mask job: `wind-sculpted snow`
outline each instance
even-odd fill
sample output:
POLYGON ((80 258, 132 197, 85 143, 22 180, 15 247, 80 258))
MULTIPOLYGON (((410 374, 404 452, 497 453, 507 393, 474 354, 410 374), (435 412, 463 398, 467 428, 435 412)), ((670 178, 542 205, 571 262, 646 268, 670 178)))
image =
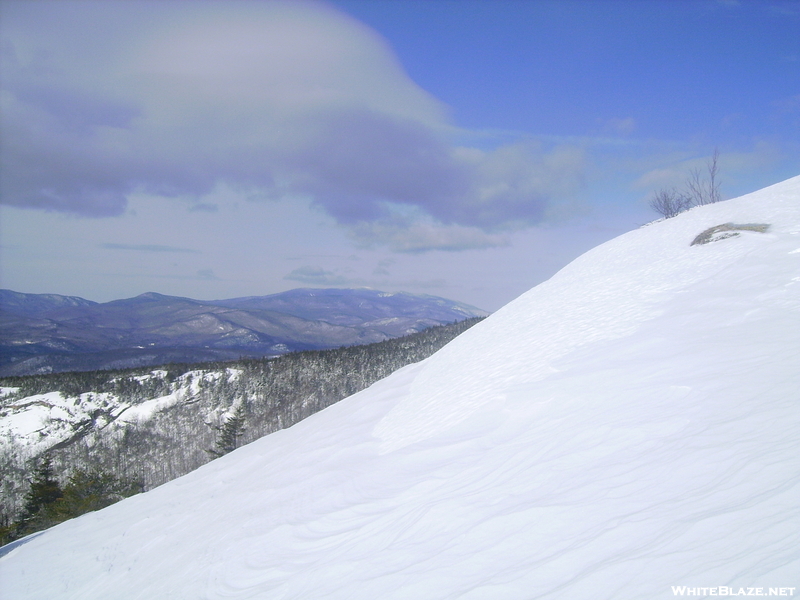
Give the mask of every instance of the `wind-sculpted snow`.
MULTIPOLYGON (((638 230, 587 253, 562 270, 557 276, 537 287, 497 312, 491 322, 473 332, 468 338, 454 341, 429 362, 412 387, 411 392, 376 428, 375 432, 384 442, 384 450, 394 449, 427 437, 469 416, 481 404, 506 398, 505 389, 537 381, 560 371, 557 361, 577 349, 632 335, 645 323, 663 314, 674 293, 702 293, 698 284, 735 265, 764 241, 755 238, 702 252, 690 247, 697 230, 696 220, 676 219, 638 230), (476 343, 493 350, 486 354, 473 352, 476 343), (455 368, 469 375, 454 380, 452 373, 455 368), (498 340, 509 340, 508 348, 498 349, 498 340), (527 339, 531 344, 516 342, 527 339)), ((727 203, 718 207, 717 214, 729 216, 732 206, 727 203)), ((713 223, 715 211, 709 210, 705 219, 713 223)))
POLYGON ((393 600, 670 599, 682 594, 746 595, 751 589, 765 595, 800 595, 800 250, 800 177, 742 198, 699 208, 630 233, 590 251, 554 277, 463 334, 438 353, 287 429, 259 440, 159 488, 59 526, 10 548, 0 560, 3 599, 253 598, 283 600, 393 600), (770 224, 766 232, 752 231, 704 245, 689 246, 698 233, 730 222, 770 224))

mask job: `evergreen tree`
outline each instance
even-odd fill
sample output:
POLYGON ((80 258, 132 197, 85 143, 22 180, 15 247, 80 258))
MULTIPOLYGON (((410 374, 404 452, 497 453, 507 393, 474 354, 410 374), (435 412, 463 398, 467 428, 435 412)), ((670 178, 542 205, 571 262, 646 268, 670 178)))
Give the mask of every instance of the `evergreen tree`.
POLYGON ((243 405, 241 403, 232 416, 228 418, 222 426, 217 428, 219 432, 219 436, 214 449, 207 450, 213 457, 219 457, 232 451, 238 447, 238 441, 245 429, 245 417, 243 405))
POLYGON ((120 500, 142 491, 142 485, 132 480, 121 480, 106 472, 99 470, 86 470, 80 469, 73 473, 64 488, 62 497, 53 503, 48 510, 57 519, 61 521, 73 518, 89 512, 99 510, 120 500))
POLYGON ((23 510, 20 521, 25 522, 29 521, 39 514, 42 510, 56 501, 63 496, 63 491, 54 476, 51 456, 45 453, 42 457, 37 468, 29 491, 25 498, 23 510))
POLYGON ((4 544, 78 516, 111 505, 124 498, 143 491, 143 484, 130 480, 122 480, 100 470, 79 470, 74 472, 63 489, 53 477, 52 461, 49 455, 45 455, 39 464, 20 519, 10 524, 7 515, 0 519, 0 545, 4 544))
POLYGON ((16 539, 15 533, 16 529, 16 523, 12 523, 8 514, 4 512, 0 516, 0 546, 4 545, 7 543, 16 539))
POLYGON ((57 523, 49 511, 50 507, 63 496, 63 491, 55 477, 50 454, 44 454, 41 458, 37 467, 29 490, 24 499, 24 505, 19 520, 3 529, 2 534, 4 542, 19 538, 36 531, 47 528, 57 523))

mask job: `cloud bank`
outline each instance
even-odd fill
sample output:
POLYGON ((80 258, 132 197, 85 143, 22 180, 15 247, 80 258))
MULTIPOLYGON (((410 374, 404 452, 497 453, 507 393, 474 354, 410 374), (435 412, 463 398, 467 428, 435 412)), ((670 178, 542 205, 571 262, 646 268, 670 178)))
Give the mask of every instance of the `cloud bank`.
POLYGON ((341 286, 354 284, 354 280, 343 275, 326 270, 318 266, 304 266, 296 269, 283 277, 287 280, 296 281, 306 284, 323 286, 328 285, 332 286, 339 285, 341 286))
POLYGON ((123 250, 127 250, 139 252, 176 253, 200 253, 200 251, 193 249, 161 245, 141 244, 104 243, 99 246, 104 249, 123 250))
POLYGON ((576 147, 547 147, 531 142, 488 148, 466 147, 453 142, 457 133, 445 106, 411 81, 383 39, 370 28, 325 4, 298 2, 9 2, 4 7, 2 59, 0 199, 10 205, 100 217, 123 214, 129 195, 137 192, 194 199, 197 204, 220 183, 265 198, 283 199, 301 196, 310 199, 349 231, 359 243, 383 243, 405 252, 483 247, 504 243, 498 232, 544 221, 552 204, 580 189, 585 158, 576 147))

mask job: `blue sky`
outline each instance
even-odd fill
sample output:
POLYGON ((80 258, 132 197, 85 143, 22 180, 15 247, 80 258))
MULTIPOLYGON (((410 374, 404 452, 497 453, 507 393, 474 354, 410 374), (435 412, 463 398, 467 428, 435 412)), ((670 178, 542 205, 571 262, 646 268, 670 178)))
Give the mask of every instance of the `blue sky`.
POLYGON ((716 147, 719 151, 723 196, 733 197, 800 174, 800 4, 796 2, 675 1, 483 1, 193 2, 4 0, 0 7, 2 41, 0 171, 0 286, 24 292, 72 294, 103 302, 149 291, 207 299, 269 294, 297 287, 362 287, 441 295, 494 311, 593 246, 655 218, 647 199, 657 189, 681 185, 692 168, 702 168, 716 147))

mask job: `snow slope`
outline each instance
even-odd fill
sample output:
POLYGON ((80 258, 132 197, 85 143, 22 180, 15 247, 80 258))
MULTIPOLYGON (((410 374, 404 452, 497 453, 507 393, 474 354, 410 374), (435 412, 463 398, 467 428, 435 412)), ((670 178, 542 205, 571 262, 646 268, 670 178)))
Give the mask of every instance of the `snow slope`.
POLYGON ((711 588, 735 594, 800 595, 800 181, 798 177, 741 198, 703 207, 624 235, 593 250, 428 358, 286 430, 273 434, 152 491, 0 549, 0 595, 5 599, 273 599, 402 600, 660 599, 711 588), (703 245, 689 245, 705 229, 729 222, 769 224, 767 232, 747 231, 703 245))

